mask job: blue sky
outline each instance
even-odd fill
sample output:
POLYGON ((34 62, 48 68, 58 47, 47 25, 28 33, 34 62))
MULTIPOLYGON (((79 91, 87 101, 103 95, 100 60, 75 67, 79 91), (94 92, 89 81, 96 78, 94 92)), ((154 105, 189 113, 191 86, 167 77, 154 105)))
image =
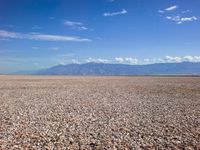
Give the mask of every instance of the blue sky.
POLYGON ((137 64, 144 64, 164 62, 200 61, 200 0, 0 0, 0 73, 14 72, 20 70, 31 70, 44 68, 60 64, 98 62, 110 63, 137 64))

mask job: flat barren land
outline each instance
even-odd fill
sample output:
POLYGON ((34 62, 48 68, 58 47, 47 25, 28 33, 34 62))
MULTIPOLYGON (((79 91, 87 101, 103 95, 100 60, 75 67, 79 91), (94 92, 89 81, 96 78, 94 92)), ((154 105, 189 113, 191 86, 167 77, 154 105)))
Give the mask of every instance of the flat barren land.
POLYGON ((200 78, 196 77, 66 77, 56 76, 52 77, 46 76, 8 76, 0 75, 0 149, 4 150, 17 149, 83 149, 87 150, 94 149, 110 150, 115 149, 183 149, 189 150, 196 149, 200 149, 200 78))

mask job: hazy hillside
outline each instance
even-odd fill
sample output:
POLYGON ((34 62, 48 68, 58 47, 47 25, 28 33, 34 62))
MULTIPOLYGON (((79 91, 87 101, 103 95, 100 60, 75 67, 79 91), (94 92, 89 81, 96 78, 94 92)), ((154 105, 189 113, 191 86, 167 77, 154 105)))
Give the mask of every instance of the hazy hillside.
POLYGON ((44 75, 150 75, 171 74, 176 74, 180 75, 181 74, 200 75, 200 63, 184 62, 180 63, 162 63, 158 64, 140 65, 136 65, 116 64, 110 64, 96 63, 76 64, 60 65, 45 69, 37 71, 35 74, 44 75))

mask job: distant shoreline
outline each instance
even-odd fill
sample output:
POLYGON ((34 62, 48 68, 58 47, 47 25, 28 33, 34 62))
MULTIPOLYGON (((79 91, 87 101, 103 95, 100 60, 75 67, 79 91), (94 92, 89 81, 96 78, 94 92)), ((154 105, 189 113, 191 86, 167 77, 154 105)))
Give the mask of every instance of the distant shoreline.
POLYGON ((166 74, 160 75, 42 75, 26 74, 0 74, 0 76, 26 76, 41 77, 39 76, 44 77, 200 77, 200 75, 173 75, 175 74, 171 75, 170 74, 168 75, 164 75, 166 74))

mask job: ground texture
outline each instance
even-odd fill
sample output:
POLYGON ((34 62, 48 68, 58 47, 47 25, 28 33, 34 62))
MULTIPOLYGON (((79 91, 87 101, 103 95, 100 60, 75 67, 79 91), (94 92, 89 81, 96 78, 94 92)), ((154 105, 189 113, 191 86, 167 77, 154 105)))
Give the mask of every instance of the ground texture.
POLYGON ((84 149, 88 150, 93 149, 101 149, 105 150, 110 149, 184 149, 189 150, 196 149, 200 149, 200 78, 196 77, 71 77, 9 76, 1 76, 0 77, 0 149, 84 149))

